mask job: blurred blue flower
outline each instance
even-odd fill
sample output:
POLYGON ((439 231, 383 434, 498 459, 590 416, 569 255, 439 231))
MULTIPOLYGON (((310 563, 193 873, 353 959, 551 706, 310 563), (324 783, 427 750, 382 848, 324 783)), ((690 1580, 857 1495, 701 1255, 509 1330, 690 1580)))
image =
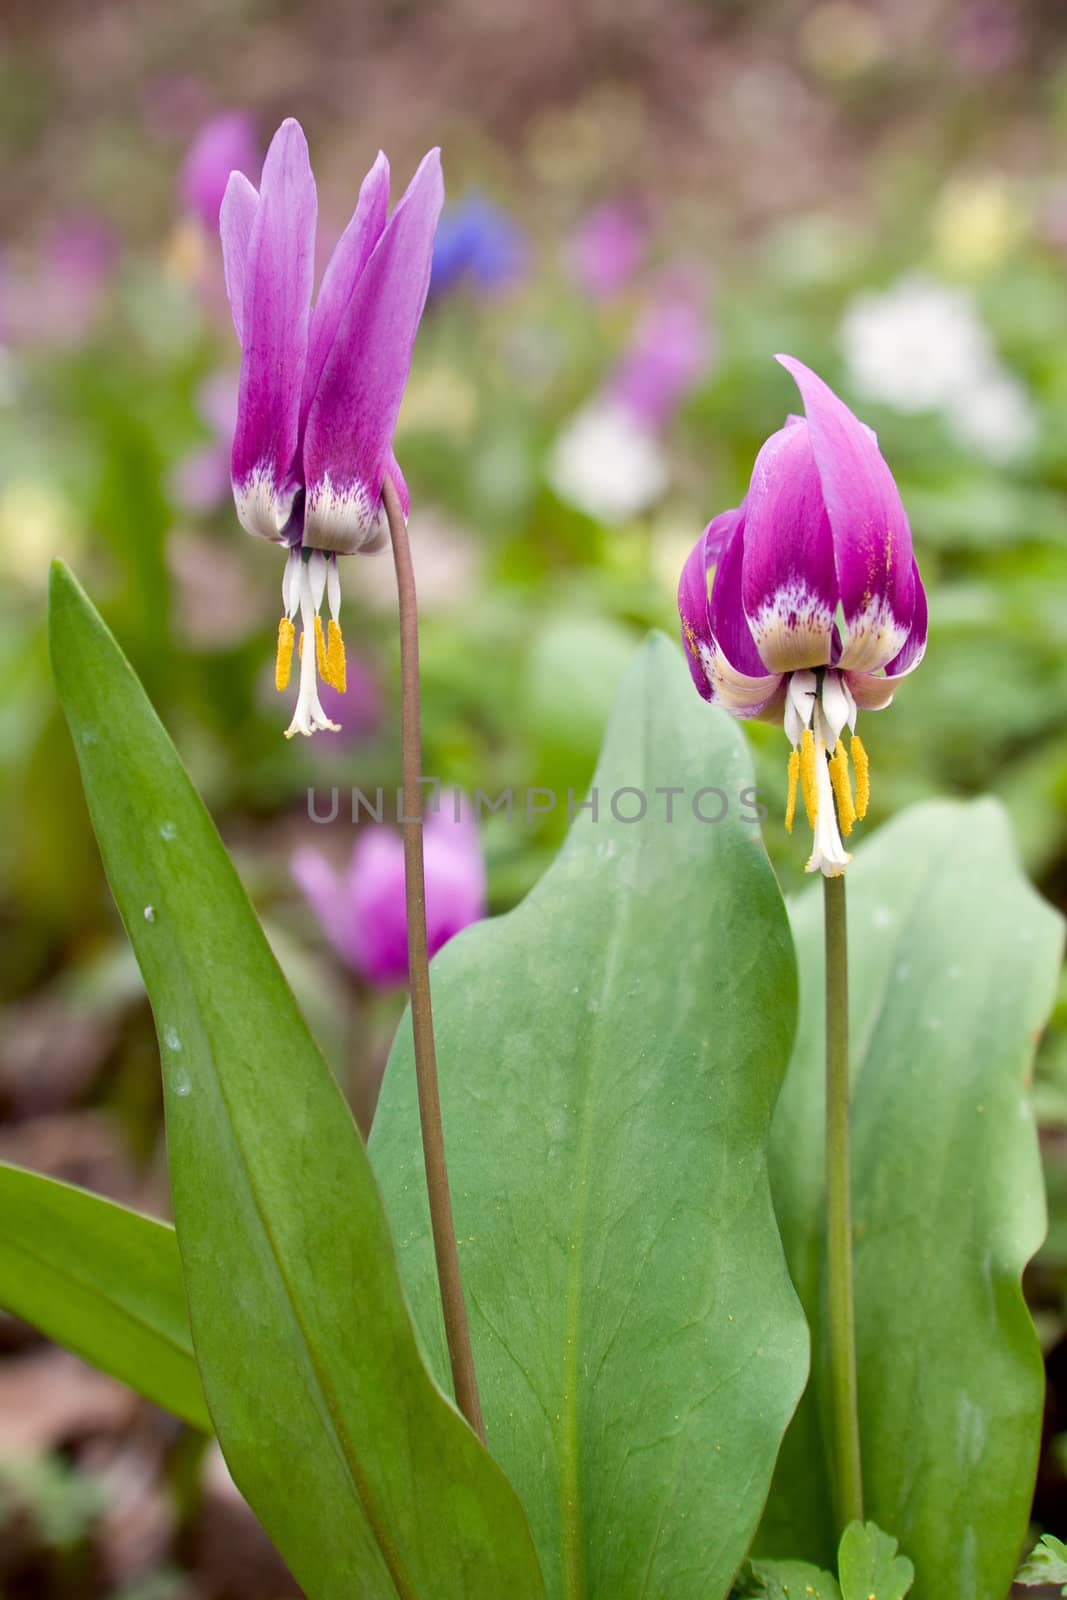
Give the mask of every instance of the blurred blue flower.
POLYGON ((522 231, 511 217, 480 193, 472 192, 444 211, 437 229, 429 294, 435 297, 466 281, 481 291, 490 292, 506 287, 523 273, 527 256, 527 243, 522 231))

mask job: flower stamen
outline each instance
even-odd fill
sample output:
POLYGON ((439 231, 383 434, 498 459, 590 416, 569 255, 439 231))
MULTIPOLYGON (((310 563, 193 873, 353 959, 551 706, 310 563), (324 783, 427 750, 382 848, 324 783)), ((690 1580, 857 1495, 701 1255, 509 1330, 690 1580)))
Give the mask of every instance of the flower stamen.
POLYGON ((288 686, 294 649, 295 635, 294 624, 290 618, 284 617, 279 621, 275 670, 275 686, 278 692, 284 691, 288 686))
POLYGON ((788 832, 792 832, 795 817, 798 783, 800 772, 800 754, 798 749, 794 748, 790 751, 788 766, 788 793, 785 817, 785 827, 788 832))
POLYGON ((850 742, 850 751, 856 776, 855 814, 861 820, 866 816, 869 804, 870 792, 869 757, 859 736, 853 731, 850 742))
POLYGON ((800 784, 809 824, 814 828, 818 814, 818 791, 816 769, 817 754, 813 730, 808 727, 803 730, 799 758, 799 770, 800 784))
POLYGON ((839 738, 829 762, 830 775, 837 807, 838 818, 842 834, 848 837, 858 815, 853 799, 848 767, 848 757, 841 739, 839 738))
POLYGON ((330 617, 327 628, 326 665, 323 675, 326 681, 339 692, 345 693, 347 685, 345 647, 339 623, 336 619, 330 617))

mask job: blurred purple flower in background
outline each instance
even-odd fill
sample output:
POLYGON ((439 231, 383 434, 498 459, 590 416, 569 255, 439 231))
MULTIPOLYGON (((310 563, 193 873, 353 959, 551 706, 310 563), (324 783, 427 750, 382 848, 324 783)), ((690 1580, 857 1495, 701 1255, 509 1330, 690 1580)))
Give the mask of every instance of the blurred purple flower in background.
POLYGON ((669 462, 660 441, 684 398, 708 370, 712 357, 712 338, 700 284, 690 272, 676 270, 663 275, 639 320, 623 355, 598 395, 576 414, 558 436, 548 465, 549 479, 560 497, 603 522, 619 522, 648 509, 665 491, 670 481, 669 462))
POLYGON ((377 676, 369 665, 357 654, 349 652, 346 659, 346 687, 344 693, 325 681, 320 686, 320 698, 326 716, 341 723, 337 744, 346 747, 370 739, 382 730, 385 720, 385 704, 377 676))
MULTIPOLYGON (((293 853, 291 872, 327 937, 346 966, 373 984, 385 987, 407 983, 408 965, 403 842, 399 832, 377 823, 360 831, 347 869, 338 873, 319 850, 308 847, 293 853)), ((467 799, 456 791, 442 791, 437 811, 428 811, 424 825, 427 939, 431 958, 457 932, 486 915, 486 872, 478 827, 467 799)))
POLYGON ((1010 70, 1019 63, 1025 47, 1023 7, 1000 0, 971 0, 953 20, 950 52, 958 70, 979 80, 997 76, 1010 70))
POLYGON ((39 344, 57 346, 79 344, 90 332, 105 294, 113 279, 119 255, 119 242, 115 230, 104 218, 86 212, 59 218, 44 237, 34 260, 28 263, 0 262, 0 338, 14 345, 39 344))
POLYGON ((439 222, 434 246, 429 294, 433 297, 466 283, 483 292, 490 293, 505 288, 521 276, 527 261, 527 243, 522 231, 510 216, 480 193, 472 192, 444 211, 439 222))
POLYGON ((221 203, 232 171, 238 171, 247 176, 256 170, 260 162, 260 148, 252 117, 244 111, 231 111, 214 116, 201 127, 190 145, 179 175, 179 194, 183 210, 196 218, 208 233, 218 232, 221 203))
POLYGON ((643 261, 648 243, 648 230, 639 206, 630 201, 611 201, 598 205, 585 216, 572 236, 568 254, 571 274, 587 294, 597 299, 609 299, 624 290, 643 261))
POLYGON ((682 270, 665 274, 655 287, 651 301, 639 319, 628 347, 605 387, 605 398, 626 410, 633 420, 654 432, 667 428, 681 402, 707 371, 712 358, 712 338, 700 285, 695 276, 682 270))
POLYGON ((233 371, 221 369, 205 379, 197 391, 197 410, 212 434, 210 441, 188 453, 176 463, 170 475, 169 488, 175 503, 186 511, 201 514, 215 510, 230 497, 230 449, 237 416, 238 392, 238 374, 233 371))

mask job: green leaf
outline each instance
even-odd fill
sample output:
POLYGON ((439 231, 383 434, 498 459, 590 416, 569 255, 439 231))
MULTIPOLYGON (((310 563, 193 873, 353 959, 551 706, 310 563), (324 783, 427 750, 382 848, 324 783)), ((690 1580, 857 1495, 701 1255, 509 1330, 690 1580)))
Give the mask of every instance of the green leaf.
POLYGON ((842 1600, 841 1590, 835 1578, 829 1573, 808 1563, 795 1561, 756 1561, 749 1563, 735 1591, 735 1600, 842 1600))
POLYGON ((1036 1586, 1062 1584, 1061 1594, 1067 1597, 1067 1545, 1052 1535, 1045 1534, 1017 1573, 1015 1582, 1025 1586, 1036 1586))
MULTIPOLYGON (((1021 1272, 1044 1235, 1044 1203, 1036 1137, 1025 1089, 1036 1039, 1054 995, 1062 941, 1060 920, 1024 880, 1000 806, 987 800, 973 804, 931 803, 910 809, 860 847, 848 877, 853 1093, 853 1167, 858 1369, 866 1511, 883 1527, 892 1527, 917 1568, 913 1600, 1004 1600, 1026 1530, 1039 1443, 1043 1382, 1041 1355, 1020 1288, 1021 1272)), ((834 1551, 821 1416, 826 1399, 823 1312, 823 979, 821 890, 801 895, 792 913, 802 984, 796 1049, 773 1125, 772 1168, 776 1204, 795 1281, 808 1311, 816 1350, 813 1383, 786 1438, 758 1549, 789 1549, 827 1565, 834 1551)))
MULTIPOLYGON (((490 1441, 527 1505, 551 1595, 714 1599, 727 1594, 758 1519, 783 1431, 805 1380, 808 1335, 785 1270, 766 1174, 767 1129, 792 1039, 796 983, 786 915, 744 793, 753 780, 743 737, 734 722, 699 701, 678 651, 660 636, 648 642, 622 680, 595 780, 599 816, 582 812, 554 866, 517 911, 459 935, 433 964, 445 1131, 464 1277, 490 1441), (727 797, 726 821, 697 821, 692 797, 713 784, 727 797), (611 807, 632 816, 648 801, 643 822, 619 822, 611 807), (665 787, 677 788, 669 824, 665 787)), ((420 1160, 410 1034, 403 1028, 389 1065, 371 1143, 421 1335, 443 1383, 447 1369, 434 1289, 433 1258, 420 1160)), ((723 805, 706 793, 701 808, 713 818, 723 805)))
POLYGON ((79 1189, 5 1163, 0 1163, 0 1304, 91 1363, 123 1381, 148 1398, 204 1431, 211 1430, 190 1338, 180 1263, 173 1228, 79 1189))
POLYGON ((898 1541, 881 1530, 875 1523, 854 1521, 847 1526, 840 1541, 838 1556, 838 1571, 843 1600, 904 1600, 914 1582, 915 1574, 911 1561, 898 1554, 898 1541))
POLYGON ((163 729, 117 646, 69 572, 53 568, 50 623, 53 664, 108 875, 152 999, 163 1059, 170 1172, 193 1336, 210 1412, 235 1478, 312 1600, 431 1594, 447 1570, 451 1593, 480 1600, 539 1596, 544 1591, 521 1507, 503 1475, 429 1377, 418 1354, 376 1185, 350 1114, 294 1003, 222 844, 163 729))

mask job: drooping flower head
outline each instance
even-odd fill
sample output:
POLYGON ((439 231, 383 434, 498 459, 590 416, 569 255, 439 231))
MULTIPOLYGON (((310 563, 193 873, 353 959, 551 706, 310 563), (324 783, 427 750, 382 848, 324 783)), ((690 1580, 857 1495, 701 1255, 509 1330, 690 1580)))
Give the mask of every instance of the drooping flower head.
MULTIPOLYGON (((370 982, 384 987, 406 983, 408 974, 404 852, 401 835, 382 823, 361 830, 347 869, 339 874, 318 850, 308 847, 293 853, 291 872, 332 945, 346 965, 370 982)), ((468 801, 456 791, 441 791, 436 809, 429 811, 424 824, 424 849, 428 951, 431 958, 454 935, 486 914, 486 875, 479 831, 468 801)))
POLYGON ((425 156, 402 199, 388 218, 389 167, 381 152, 364 180, 354 215, 333 252, 312 307, 317 198, 303 130, 290 118, 277 131, 266 156, 259 192, 241 173, 232 173, 222 204, 220 220, 227 290, 242 351, 238 414, 230 471, 238 517, 246 531, 287 547, 276 676, 279 691, 287 686, 298 612, 301 621, 300 688, 289 736, 338 726, 326 717, 318 698, 317 676, 343 690, 345 674, 337 555, 379 549, 388 531, 381 500, 383 479, 390 476, 407 515, 409 495, 392 452, 393 435, 429 281, 435 228, 444 197, 438 149, 425 156), (326 597, 330 610, 326 631, 318 614, 326 597))
POLYGON ((851 858, 840 840, 866 812, 869 796, 868 759, 856 731, 858 709, 880 710, 889 704, 899 681, 920 663, 926 644, 927 606, 901 496, 873 435, 814 372, 790 357, 778 356, 801 390, 806 416, 790 418, 760 449, 743 505, 713 518, 683 568, 679 591, 682 637, 698 692, 739 717, 781 721, 791 745, 786 826, 792 827, 798 784, 816 840, 807 870, 838 876, 851 858), (851 733, 849 752, 841 739, 846 725, 851 733), (848 772, 851 753, 855 790, 848 772), (715 568, 709 596, 708 572, 715 568))

